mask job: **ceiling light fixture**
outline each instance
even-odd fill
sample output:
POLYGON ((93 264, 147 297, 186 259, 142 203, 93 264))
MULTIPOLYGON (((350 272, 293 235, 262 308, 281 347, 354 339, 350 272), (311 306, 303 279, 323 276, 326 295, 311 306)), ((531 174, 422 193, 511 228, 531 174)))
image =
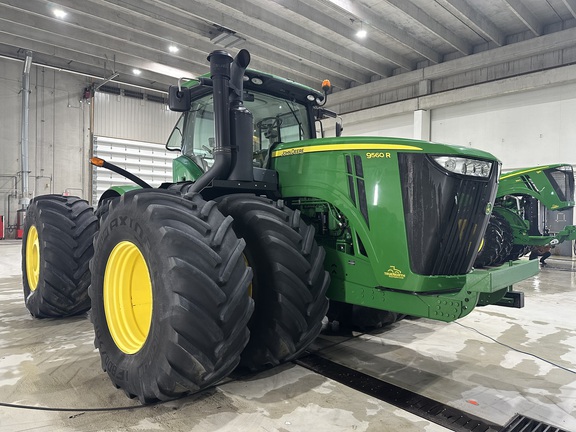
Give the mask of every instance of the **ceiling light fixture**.
POLYGON ((135 68, 134 70, 133 68, 133 74, 135 75, 139 75, 141 74, 141 70, 135 68))
POLYGON ((169 48, 168 47, 170 53, 176 53, 180 50, 179 49, 178 47, 174 45, 170 45, 169 48))
POLYGON ((65 18, 67 14, 68 13, 61 9, 54 9, 53 12, 54 16, 59 19, 61 19, 65 18))
POLYGON ((366 37, 367 35, 367 31, 363 29, 363 24, 364 23, 360 22, 360 29, 356 34, 357 37, 362 39, 366 37))

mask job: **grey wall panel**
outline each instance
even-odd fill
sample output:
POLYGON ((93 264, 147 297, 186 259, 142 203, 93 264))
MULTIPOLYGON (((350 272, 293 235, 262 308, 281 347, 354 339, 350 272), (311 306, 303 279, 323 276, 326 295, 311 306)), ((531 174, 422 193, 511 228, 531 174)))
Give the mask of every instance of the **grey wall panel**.
POLYGON ((112 137, 136 141, 140 141, 152 143, 165 144, 170 133, 180 114, 167 110, 166 104, 114 94, 99 92, 95 93, 94 135, 112 137))
MULTIPOLYGON (((32 65, 30 77, 29 142, 29 198, 38 195, 50 193, 68 193, 86 198, 88 189, 88 180, 89 166, 87 152, 89 148, 89 106, 82 98, 82 90, 90 83, 86 77, 65 73, 32 65)), ((16 211, 19 207, 21 178, 20 141, 22 100, 21 93, 22 61, 3 59, 0 60, 0 96, 2 100, 0 107, 0 214, 4 215, 5 224, 13 226, 16 222, 16 211), (17 180, 16 197, 14 193, 14 178, 17 180)), ((7 236, 13 236, 13 232, 8 232, 7 236)))

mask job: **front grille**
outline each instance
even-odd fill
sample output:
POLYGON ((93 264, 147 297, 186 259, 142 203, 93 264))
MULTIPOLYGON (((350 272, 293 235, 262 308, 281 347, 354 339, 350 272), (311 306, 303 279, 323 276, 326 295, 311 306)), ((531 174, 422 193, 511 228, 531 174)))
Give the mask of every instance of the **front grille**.
POLYGON ((574 201, 574 177, 572 169, 558 170, 560 169, 550 169, 545 171, 546 175, 554 188, 558 196, 561 201, 574 201))
POLYGON ((494 163, 490 177, 486 179, 449 173, 423 154, 399 154, 399 166, 402 185, 403 203, 411 269, 415 273, 425 275, 459 275, 468 273, 471 269, 488 222, 487 206, 494 201, 497 185, 498 165, 494 163))

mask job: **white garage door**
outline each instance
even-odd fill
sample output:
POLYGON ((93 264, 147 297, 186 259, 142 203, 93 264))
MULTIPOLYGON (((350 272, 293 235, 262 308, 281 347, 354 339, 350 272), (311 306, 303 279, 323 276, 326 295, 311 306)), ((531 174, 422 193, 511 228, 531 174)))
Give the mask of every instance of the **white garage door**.
MULTIPOLYGON (((172 182, 172 161, 179 153, 167 151, 163 145, 138 141, 133 141, 122 139, 102 137, 94 137, 94 155, 118 166, 134 174, 152 186, 157 188, 162 182, 172 182)), ((97 204, 99 197, 110 187, 116 185, 135 185, 132 181, 107 169, 94 167, 93 176, 93 205, 97 204)))
MULTIPOLYGON (((178 156, 178 152, 168 152, 165 148, 165 143, 180 114, 167 109, 165 97, 146 95, 138 92, 103 86, 94 95, 94 128, 93 155, 106 160, 136 175, 154 187, 172 180, 171 169, 172 159, 178 156)), ((102 193, 113 185, 135 184, 124 177, 102 168, 94 168, 92 180, 93 204, 96 204, 102 193)))

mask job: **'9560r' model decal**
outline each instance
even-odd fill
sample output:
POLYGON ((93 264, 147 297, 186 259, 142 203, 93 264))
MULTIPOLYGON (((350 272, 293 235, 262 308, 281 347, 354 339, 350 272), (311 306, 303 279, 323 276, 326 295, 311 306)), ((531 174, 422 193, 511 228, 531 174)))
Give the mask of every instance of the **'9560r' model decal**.
POLYGON ((386 154, 385 150, 399 150, 420 151, 423 149, 415 146, 396 144, 345 144, 328 144, 330 145, 307 146, 277 150, 272 152, 272 157, 280 157, 297 155, 307 153, 334 151, 370 151, 366 154, 368 158, 377 158, 379 157, 386 158, 386 154))

